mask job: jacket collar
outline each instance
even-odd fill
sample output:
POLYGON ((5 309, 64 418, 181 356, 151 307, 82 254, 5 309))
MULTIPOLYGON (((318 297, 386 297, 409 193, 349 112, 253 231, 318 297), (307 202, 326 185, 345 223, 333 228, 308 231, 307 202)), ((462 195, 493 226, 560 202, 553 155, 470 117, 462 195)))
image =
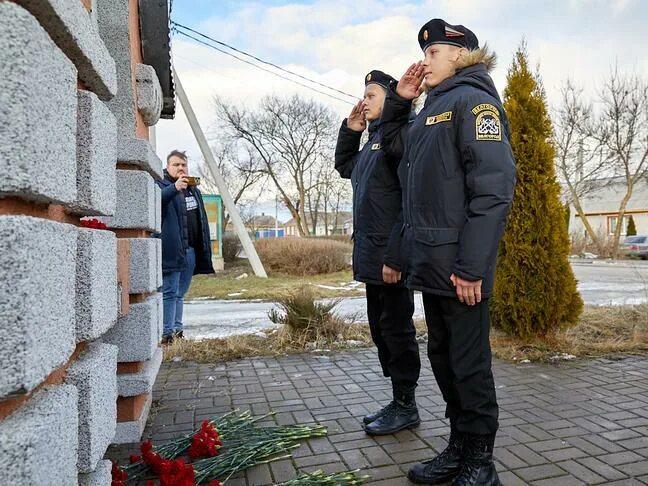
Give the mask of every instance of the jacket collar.
POLYGON ((470 81, 474 78, 480 78, 488 75, 487 68, 482 62, 459 70, 451 77, 446 79, 437 86, 430 90, 425 101, 424 107, 427 107, 430 102, 437 96, 450 91, 460 84, 472 84, 470 81))
POLYGON ((368 131, 370 136, 374 134, 376 130, 380 127, 381 123, 381 119, 379 117, 379 119, 371 121, 368 126, 368 131))
POLYGON ((178 180, 177 179, 172 177, 168 172, 167 169, 164 169, 163 172, 164 176, 164 180, 174 183, 178 180))

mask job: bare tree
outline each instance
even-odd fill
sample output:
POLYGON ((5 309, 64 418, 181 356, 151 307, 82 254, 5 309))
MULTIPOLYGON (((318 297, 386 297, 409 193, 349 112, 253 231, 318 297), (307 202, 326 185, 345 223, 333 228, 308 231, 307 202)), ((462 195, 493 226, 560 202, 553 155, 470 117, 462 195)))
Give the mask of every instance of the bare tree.
POLYGON ((613 238, 612 247, 613 256, 617 256, 618 249, 626 208, 637 182, 648 175, 648 82, 636 75, 621 75, 616 67, 604 81, 598 93, 598 101, 594 106, 584 103, 582 89, 576 87, 568 80, 563 87, 561 104, 556 111, 554 133, 558 171, 567 190, 568 200, 574 207, 592 241, 600 253, 604 252, 605 244, 590 223, 584 211, 583 200, 604 186, 605 182, 621 188, 623 193, 617 210, 618 218, 613 238))
POLYGON ((325 234, 328 234, 328 227, 326 201, 326 192, 328 188, 327 181, 330 170, 326 160, 322 159, 319 162, 317 167, 313 167, 309 173, 309 184, 311 188, 307 196, 307 212, 311 226, 312 235, 316 235, 317 226, 322 219, 325 230, 325 234))
MULTIPOLYGON (((210 146, 220 172, 227 184, 234 202, 237 206, 246 199, 250 199, 250 192, 264 182, 265 176, 261 170, 260 159, 249 146, 239 147, 236 141, 226 140, 219 140, 211 143, 210 146)), ((206 192, 218 193, 218 189, 212 175, 205 165, 201 164, 198 168, 198 172, 203 179, 203 186, 206 192)), ((225 212, 223 219, 223 230, 226 230, 230 220, 229 214, 225 212)), ((252 200, 257 199, 252 196, 252 200)))
POLYGON ((317 170, 321 161, 333 150, 337 118, 329 108, 311 100, 305 100, 296 95, 290 98, 283 98, 273 95, 264 98, 257 109, 253 111, 234 106, 218 98, 214 99, 216 110, 226 132, 233 139, 244 142, 260 159, 260 171, 267 176, 276 189, 283 204, 290 212, 296 223, 300 236, 307 235, 309 231, 305 214, 309 196, 319 182, 312 172, 317 170))
POLYGON ((340 178, 331 161, 327 161, 322 166, 318 174, 319 184, 314 187, 313 193, 315 194, 310 203, 311 207, 310 211, 314 218, 313 227, 314 232, 319 221, 323 222, 325 234, 330 236, 339 226, 339 214, 343 206, 348 206, 350 202, 351 196, 350 186, 347 180, 340 178))
POLYGON ((625 191, 618 208, 618 217, 613 239, 613 257, 617 255, 626 207, 633 193, 636 183, 648 175, 648 81, 635 74, 620 74, 616 67, 605 81, 600 91, 601 109, 593 128, 591 135, 599 144, 614 176, 619 177, 623 183, 625 191))
POLYGON ((566 190, 566 200, 572 205, 583 224, 588 235, 601 254, 604 246, 596 230, 592 226, 585 212, 582 200, 593 192, 597 187, 596 180, 600 178, 606 167, 605 159, 602 157, 599 145, 593 142, 590 136, 592 132, 592 107, 583 101, 583 89, 575 86, 569 78, 561 88, 561 103, 555 110, 553 143, 556 151, 556 162, 558 175, 566 190))
POLYGON ((344 207, 348 207, 351 203, 352 198, 351 187, 347 180, 340 178, 336 172, 330 180, 329 187, 326 193, 327 195, 327 207, 331 212, 335 231, 345 222, 340 220, 340 215, 344 207))

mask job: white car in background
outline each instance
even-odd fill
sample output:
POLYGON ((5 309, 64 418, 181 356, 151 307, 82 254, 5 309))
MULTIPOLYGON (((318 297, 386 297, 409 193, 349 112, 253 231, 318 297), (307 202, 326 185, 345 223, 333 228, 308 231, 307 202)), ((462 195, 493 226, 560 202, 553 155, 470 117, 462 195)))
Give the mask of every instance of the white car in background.
POLYGON ((635 236, 627 236, 620 246, 620 250, 627 256, 638 257, 644 260, 648 259, 648 236, 643 235, 639 235, 635 236))

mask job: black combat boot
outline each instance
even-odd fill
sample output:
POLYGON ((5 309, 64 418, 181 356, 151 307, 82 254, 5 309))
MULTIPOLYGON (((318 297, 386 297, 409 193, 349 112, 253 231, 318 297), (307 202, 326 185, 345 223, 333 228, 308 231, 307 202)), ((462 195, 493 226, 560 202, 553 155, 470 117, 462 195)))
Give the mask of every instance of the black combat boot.
POLYGON ((373 422, 386 413, 394 406, 394 401, 392 401, 384 407, 383 407, 379 410, 376 412, 369 414, 364 417, 363 418, 363 424, 366 425, 372 422, 373 422))
POLYGON ((416 405, 414 391, 406 391, 408 392, 394 391, 394 400, 383 410, 386 410, 373 421, 364 425, 365 432, 370 435, 388 435, 410 427, 417 427, 420 423, 420 419, 416 405))
POLYGON ((463 436, 457 429, 452 428, 448 446, 437 456, 431 459, 415 465, 408 471, 408 478, 413 482, 419 484, 440 484, 445 483, 451 480, 459 474, 461 464, 463 445, 463 436))
POLYGON ((463 459, 459 473, 451 485, 455 486, 497 486, 501 485, 493 460, 494 433, 493 435, 465 435, 463 454, 463 459))

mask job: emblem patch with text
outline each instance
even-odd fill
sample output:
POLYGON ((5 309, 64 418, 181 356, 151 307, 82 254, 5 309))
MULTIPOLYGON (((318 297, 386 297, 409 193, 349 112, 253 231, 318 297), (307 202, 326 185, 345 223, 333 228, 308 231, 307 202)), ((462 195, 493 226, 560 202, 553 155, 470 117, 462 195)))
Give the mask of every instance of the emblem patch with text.
POLYGON ((502 141, 501 124, 499 111, 493 104, 484 103, 476 106, 471 110, 474 115, 476 115, 475 125, 476 135, 476 140, 502 141))
POLYGON ((448 111, 440 114, 427 117, 425 123, 426 126, 433 125, 441 122, 450 121, 452 120, 452 111, 448 111))

